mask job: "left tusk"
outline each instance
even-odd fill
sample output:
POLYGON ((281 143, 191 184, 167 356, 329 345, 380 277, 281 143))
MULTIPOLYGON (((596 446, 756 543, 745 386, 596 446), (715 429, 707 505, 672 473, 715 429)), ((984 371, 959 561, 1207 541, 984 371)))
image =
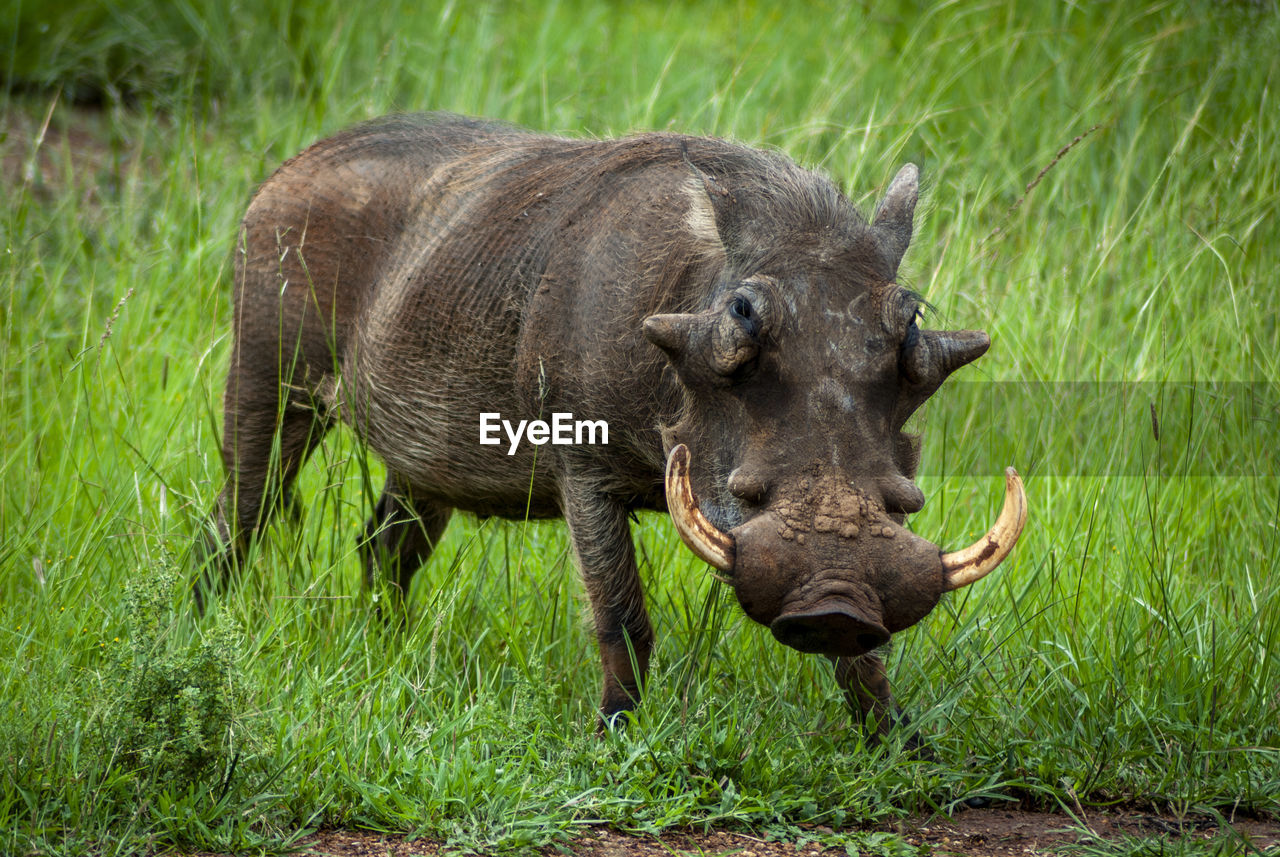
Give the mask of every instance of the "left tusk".
POLYGON ((735 563, 736 549, 733 536, 720 530, 702 514, 692 489, 689 474, 689 452, 685 444, 678 444, 671 451, 668 458, 665 480, 666 497, 670 516, 681 538, 694 554, 720 571, 731 572, 735 563))
POLYGON ((994 570, 1011 552, 1023 529, 1027 518, 1027 502, 1022 482, 1016 471, 1011 467, 1005 469, 1006 491, 1004 506, 998 519, 989 531, 973 545, 955 552, 943 554, 941 560, 945 571, 946 591, 953 591, 975 582, 994 570))

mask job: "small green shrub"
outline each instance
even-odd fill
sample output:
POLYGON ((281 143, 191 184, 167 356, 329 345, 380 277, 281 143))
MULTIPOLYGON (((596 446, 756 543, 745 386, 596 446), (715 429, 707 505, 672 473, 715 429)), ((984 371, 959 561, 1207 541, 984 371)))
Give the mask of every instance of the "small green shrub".
POLYGON ((242 640, 236 629, 222 623, 198 640, 185 644, 177 639, 173 597, 178 575, 168 568, 158 573, 137 578, 128 584, 124 598, 127 644, 111 668, 112 679, 103 727, 104 739, 128 766, 148 770, 155 782, 182 788, 197 784, 212 772, 224 781, 234 767, 246 730, 241 728, 248 687, 238 666, 242 640))

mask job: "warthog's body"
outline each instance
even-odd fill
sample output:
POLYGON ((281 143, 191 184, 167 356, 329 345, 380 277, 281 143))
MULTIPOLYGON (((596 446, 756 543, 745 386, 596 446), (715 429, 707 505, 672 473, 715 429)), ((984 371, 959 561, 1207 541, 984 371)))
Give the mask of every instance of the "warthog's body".
POLYGON ((393 118, 361 126, 317 144, 282 166, 253 197, 237 250, 235 342, 227 388, 224 457, 231 477, 218 506, 222 546, 239 546, 262 524, 274 491, 287 491, 298 468, 333 420, 345 420, 384 458, 390 476, 367 532, 369 573, 385 568, 403 590, 456 509, 515 518, 565 516, 591 599, 605 673, 602 710, 609 715, 635 703, 652 640, 627 522, 632 509, 668 509, 663 466, 687 463, 695 524, 728 541, 723 552, 691 545, 731 574, 744 608, 788 645, 837 657, 840 680, 863 711, 884 711, 891 698, 873 649, 927 613, 947 586, 938 549, 899 526, 924 500, 913 482, 917 446, 901 426, 951 371, 986 350, 984 334, 920 332, 915 325, 917 300, 895 284, 896 269, 909 240, 916 191, 914 167, 899 174, 870 226, 829 182, 777 156, 710 139, 653 133, 615 141, 572 141, 452 116, 393 118), (479 444, 481 413, 548 422, 556 412, 609 423, 608 445, 479 444))

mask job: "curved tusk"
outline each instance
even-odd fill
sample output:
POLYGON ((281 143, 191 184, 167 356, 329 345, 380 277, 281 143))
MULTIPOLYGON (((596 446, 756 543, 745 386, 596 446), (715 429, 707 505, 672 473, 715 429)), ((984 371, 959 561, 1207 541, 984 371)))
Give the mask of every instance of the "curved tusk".
POLYGON ((665 487, 667 503, 671 518, 681 538, 693 553, 715 568, 725 572, 731 572, 734 566, 736 550, 733 536, 720 530, 702 514, 691 486, 689 475, 689 452, 685 444, 678 444, 670 452, 666 468, 665 487))
POLYGON ((1019 538, 1027 518, 1027 504, 1022 482, 1016 471, 1011 467, 1005 469, 1006 491, 1004 506, 999 517, 988 533, 971 546, 955 552, 943 554, 941 560, 945 571, 946 591, 951 591, 968 585, 982 578, 996 568, 1009 554, 1019 538))

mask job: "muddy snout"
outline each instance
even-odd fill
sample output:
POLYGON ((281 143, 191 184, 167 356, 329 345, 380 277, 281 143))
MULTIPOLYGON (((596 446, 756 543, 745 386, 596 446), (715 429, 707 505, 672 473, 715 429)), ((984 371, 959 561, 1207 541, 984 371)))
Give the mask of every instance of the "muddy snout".
MULTIPOLYGON (((778 641, 801 652, 837 656, 857 656, 885 644, 894 628, 886 621, 884 597, 875 584, 880 577, 911 576, 912 569, 898 567, 895 556, 869 556, 891 546, 884 537, 875 537, 884 544, 871 545, 851 534, 808 532, 806 539, 781 537, 786 522, 772 510, 733 530, 736 542, 741 548, 733 579, 737 600, 752 619, 768 627, 778 641)), ((933 594, 913 610, 927 612, 936 602, 936 585, 933 594)))
POLYGON ((750 618, 769 627, 779 642, 804 652, 840 656, 858 656, 886 642, 890 635, 917 623, 933 609, 944 593, 972 584, 997 567, 1011 551, 1027 519, 1026 496, 1014 470, 1006 470, 1005 504, 996 523, 981 539, 965 549, 944 553, 935 544, 907 530, 885 511, 884 505, 832 475, 802 479, 794 491, 779 491, 767 508, 731 530, 722 531, 703 514, 689 478, 689 451, 679 444, 669 453, 666 482, 668 507, 677 531, 693 552, 725 575, 721 579, 733 586, 739 602, 750 618))

